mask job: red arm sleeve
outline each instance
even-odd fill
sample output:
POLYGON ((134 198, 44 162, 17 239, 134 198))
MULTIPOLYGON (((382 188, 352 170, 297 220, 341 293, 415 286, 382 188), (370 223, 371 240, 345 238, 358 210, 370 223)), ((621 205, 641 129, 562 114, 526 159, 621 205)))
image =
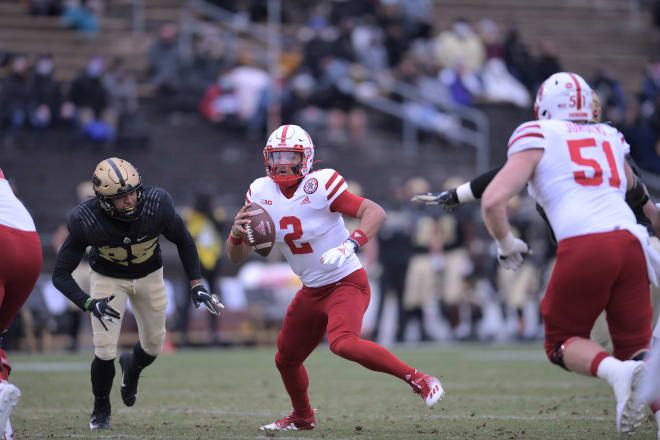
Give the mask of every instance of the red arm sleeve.
POLYGON ((355 195, 350 193, 347 189, 336 198, 330 206, 330 210, 333 212, 340 212, 340 213, 351 217, 356 218, 358 210, 362 203, 364 198, 355 195))

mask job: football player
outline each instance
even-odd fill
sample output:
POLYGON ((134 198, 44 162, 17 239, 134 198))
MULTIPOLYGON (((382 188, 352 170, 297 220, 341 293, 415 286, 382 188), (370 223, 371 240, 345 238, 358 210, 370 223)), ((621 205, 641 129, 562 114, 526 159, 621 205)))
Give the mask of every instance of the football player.
POLYGON ((423 399, 429 408, 435 406, 444 393, 440 381, 405 364, 380 345, 360 338, 363 317, 370 301, 370 289, 365 272, 355 252, 376 234, 386 218, 386 214, 378 204, 349 192, 343 176, 333 169, 312 170, 315 146, 307 132, 297 125, 284 125, 275 130, 268 139, 264 152, 267 177, 255 179, 247 192, 245 204, 236 215, 227 245, 228 254, 234 263, 247 259, 250 249, 245 238, 250 220, 246 210, 253 201, 262 206, 274 220, 276 232, 276 246, 303 283, 288 309, 278 336, 275 362, 294 408, 288 416, 259 428, 268 431, 295 430, 311 430, 317 426, 307 392, 309 381, 303 362, 322 340, 327 331, 331 351, 344 358, 358 363, 369 369, 390 374, 408 383, 423 399), (359 219, 359 226, 350 234, 344 225, 342 214, 359 219))
POLYGON ((530 194, 544 210, 558 242, 557 259, 540 309, 545 323, 545 350, 550 361, 568 370, 605 379, 613 388, 616 400, 616 427, 620 433, 631 433, 640 426, 644 417, 644 406, 637 401, 637 385, 645 366, 643 361, 629 360, 645 352, 650 341, 652 312, 650 302, 649 280, 657 285, 657 278, 649 258, 650 249, 647 229, 636 222, 635 215, 625 201, 626 192, 632 190, 636 180, 625 158, 630 148, 624 137, 613 127, 603 124, 589 125, 592 115, 592 94, 589 85, 578 74, 563 72, 550 76, 542 85, 536 97, 535 108, 538 120, 521 124, 513 133, 508 144, 507 161, 482 194, 482 212, 487 229, 497 243, 499 259, 514 267, 519 266, 528 250, 527 244, 511 234, 506 209, 507 202, 528 184, 530 194), (604 309, 606 313, 615 352, 611 355, 588 337, 596 319, 604 309))
MULTIPOLYGON (((0 341, 14 318, 32 291, 40 273, 42 265, 42 246, 32 218, 26 208, 15 195, 9 183, 0 168, 0 250, 0 318, 0 341)), ((11 366, 4 350, 0 349, 0 437, 4 439, 13 438, 13 432, 9 421, 9 417, 21 394, 19 389, 14 385, 8 382, 11 366)))
POLYGON ((109 429, 111 410, 110 393, 115 372, 115 359, 123 314, 129 297, 138 326, 139 339, 131 353, 123 353, 118 361, 122 372, 121 393, 123 402, 128 406, 135 405, 139 375, 160 354, 165 338, 165 316, 167 301, 159 239, 161 234, 175 244, 189 281, 192 302, 197 308, 202 304, 212 313, 218 315, 223 306, 215 295, 208 292, 202 285, 199 259, 194 242, 175 209, 170 194, 160 187, 144 187, 141 176, 133 165, 124 160, 112 157, 100 162, 94 170, 92 182, 96 197, 78 204, 71 212, 68 221, 69 235, 57 254, 53 277, 53 284, 83 311, 90 311, 95 355, 91 365, 91 378, 94 403, 89 429, 109 429), (90 297, 80 288, 71 275, 78 265, 88 245, 90 270, 90 297))

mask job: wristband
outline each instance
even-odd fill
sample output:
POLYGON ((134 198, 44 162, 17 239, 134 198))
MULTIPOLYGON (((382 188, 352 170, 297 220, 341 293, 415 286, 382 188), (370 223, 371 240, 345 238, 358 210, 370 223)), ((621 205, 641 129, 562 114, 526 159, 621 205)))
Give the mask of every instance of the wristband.
POLYGON ((85 310, 88 310, 89 309, 89 305, 93 299, 94 298, 89 297, 86 301, 84 305, 85 310))
POLYGON ((363 246, 367 243, 369 239, 366 233, 360 229, 358 228, 349 236, 349 240, 351 240, 357 245, 356 249, 363 246))
POLYGON ((470 181, 460 185, 456 189, 456 193, 459 204, 460 203, 470 202, 476 200, 471 188, 470 181))
POLYGON ((232 244, 237 246, 242 244, 243 242, 244 241, 242 236, 235 236, 235 235, 232 228, 230 233, 229 240, 232 244))

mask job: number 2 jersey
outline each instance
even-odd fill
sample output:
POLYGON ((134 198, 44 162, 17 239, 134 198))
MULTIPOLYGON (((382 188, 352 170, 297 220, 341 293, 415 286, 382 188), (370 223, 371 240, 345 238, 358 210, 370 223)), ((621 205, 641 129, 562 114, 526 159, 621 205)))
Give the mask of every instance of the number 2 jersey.
POLYGON ((635 216, 625 200, 627 180, 624 169, 625 156, 631 149, 622 135, 615 128, 605 124, 578 124, 568 121, 544 120, 523 123, 513 132, 508 145, 508 156, 527 149, 539 148, 544 149, 544 154, 537 166, 528 187, 530 195, 543 207, 558 241, 570 237, 619 229, 639 230, 635 216))
POLYGON ((88 297, 80 289, 71 276, 71 272, 77 267, 87 247, 91 246, 89 261, 92 270, 106 276, 124 279, 139 279, 162 267, 162 260, 159 239, 161 234, 176 245, 188 279, 201 279, 199 262, 194 241, 174 207, 172 198, 166 190, 158 187, 145 187, 142 213, 136 220, 129 222, 112 219, 101 208, 98 199, 94 198, 79 204, 69 214, 68 227, 69 235, 58 253, 53 274, 53 282, 57 288, 79 306, 88 297))
POLYGON ((362 267, 357 256, 353 253, 341 267, 322 264, 319 259, 328 250, 340 245, 349 235, 340 212, 331 210, 332 203, 348 188, 344 178, 334 169, 323 169, 309 173, 303 178, 292 197, 288 198, 281 192, 277 184, 269 177, 258 178, 251 184, 246 196, 246 202, 257 203, 266 210, 275 223, 276 234, 275 243, 295 273, 306 287, 316 287, 325 286, 338 281, 362 267))

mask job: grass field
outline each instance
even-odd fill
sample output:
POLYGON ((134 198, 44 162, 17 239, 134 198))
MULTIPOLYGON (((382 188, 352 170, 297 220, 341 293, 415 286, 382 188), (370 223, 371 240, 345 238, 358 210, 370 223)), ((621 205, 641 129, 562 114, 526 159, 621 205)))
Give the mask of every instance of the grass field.
MULTIPOLYGON (((387 375, 375 373, 335 356, 323 345, 306 362, 310 378, 310 395, 313 406, 319 409, 317 430, 268 434, 257 428, 288 413, 290 404, 274 364, 274 348, 183 351, 160 357, 142 376, 136 405, 130 409, 124 406, 119 395, 120 373, 118 364, 112 396, 113 412, 110 431, 92 432, 88 428, 92 402, 89 369, 92 353, 72 355, 33 355, 9 354, 14 366, 12 380, 24 393, 11 418, 16 439, 101 438, 137 439, 317 439, 618 439, 614 419, 614 402, 612 390, 602 381, 565 372, 546 362, 540 342, 532 345, 500 346, 466 345, 393 349, 401 359, 423 371, 439 376, 446 390, 446 396, 435 409, 428 410, 421 399, 404 383, 387 375)), ((649 417, 632 439, 656 439, 656 423, 649 417)))

